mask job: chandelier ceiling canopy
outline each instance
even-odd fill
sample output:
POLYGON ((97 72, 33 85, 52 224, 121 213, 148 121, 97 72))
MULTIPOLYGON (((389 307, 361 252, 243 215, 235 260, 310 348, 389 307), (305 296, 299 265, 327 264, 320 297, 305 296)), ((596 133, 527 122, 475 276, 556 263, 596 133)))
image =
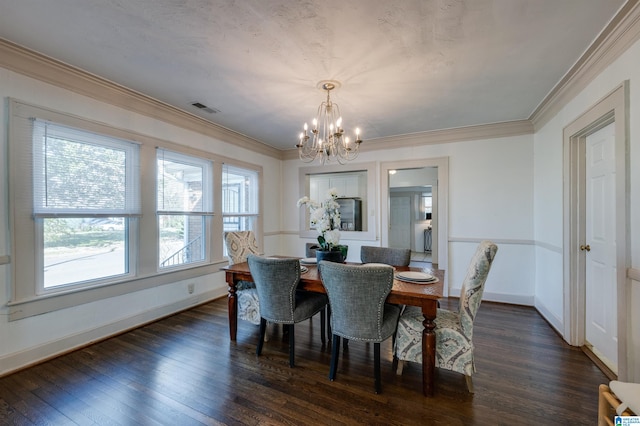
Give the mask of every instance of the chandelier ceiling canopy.
POLYGON ((338 104, 331 101, 330 92, 341 85, 338 81, 320 81, 317 85, 327 92, 327 97, 318 108, 316 117, 312 121, 311 129, 305 122, 302 131, 299 136, 299 142, 296 146, 301 160, 308 163, 312 162, 317 159, 323 164, 334 161, 343 164, 356 158, 359 152, 359 148, 362 141, 359 128, 355 128, 355 138, 353 142, 345 133, 338 104))

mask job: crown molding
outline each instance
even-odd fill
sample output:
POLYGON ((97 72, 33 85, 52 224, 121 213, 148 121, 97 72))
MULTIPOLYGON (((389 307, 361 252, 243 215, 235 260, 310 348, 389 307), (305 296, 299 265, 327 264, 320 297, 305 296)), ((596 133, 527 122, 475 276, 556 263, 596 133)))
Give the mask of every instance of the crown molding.
POLYGON ((197 132, 251 151, 278 159, 282 159, 282 151, 247 136, 211 122, 185 111, 88 72, 28 49, 4 39, 0 39, 0 66, 23 75, 36 79, 115 106, 197 132))
POLYGON ((640 38, 640 0, 628 0, 580 58, 545 98, 532 114, 530 118, 536 131, 543 127, 548 122, 592 81, 640 38))
MULTIPOLYGON (((400 135, 372 139, 363 141, 360 147, 360 152, 370 152, 370 151, 411 147, 475 140, 490 139, 523 135, 529 134, 533 134, 534 129, 532 124, 528 119, 508 122, 478 125, 400 135)), ((290 160, 299 158, 297 148, 284 151, 283 160, 290 160)))
MULTIPOLYGON (((542 127, 609 65, 640 38, 640 0, 628 0, 588 49, 545 98, 527 120, 445 129, 366 140, 360 147, 363 152, 385 149, 407 147, 531 134, 542 127)), ((282 150, 269 146, 260 141, 211 122, 185 111, 85 71, 0 38, 0 66, 16 72, 98 100, 190 130, 200 133, 251 151, 281 160, 298 159, 297 149, 282 150)))

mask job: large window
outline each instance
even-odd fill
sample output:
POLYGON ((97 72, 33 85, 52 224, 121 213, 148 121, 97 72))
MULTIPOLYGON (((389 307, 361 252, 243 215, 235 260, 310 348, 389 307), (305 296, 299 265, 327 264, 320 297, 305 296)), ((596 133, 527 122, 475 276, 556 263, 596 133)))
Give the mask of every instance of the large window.
POLYGON ((212 165, 210 161, 165 150, 160 148, 157 152, 157 205, 159 244, 159 268, 173 267, 207 260, 207 234, 208 222, 207 217, 212 215, 212 165))
POLYGON ((223 167, 222 184, 223 215, 224 231, 255 230, 254 226, 258 213, 258 175, 257 171, 233 166, 225 164, 223 167))
POLYGON ((37 253, 42 266, 36 279, 41 290, 46 292, 73 285, 86 285, 105 281, 134 273, 129 257, 131 242, 129 231, 135 218, 140 212, 138 181, 138 145, 125 141, 41 120, 33 120, 33 215, 36 226, 37 253))
POLYGON ((256 223, 258 218, 259 206, 259 188, 258 171, 224 164, 222 174, 223 227, 224 231, 238 231, 251 230, 256 231, 256 223))
POLYGON ((262 167, 222 157, 214 153, 160 139, 11 99, 9 105, 8 149, 9 179, 11 287, 8 317, 11 321, 159 286, 171 285, 218 272, 226 261, 221 237, 224 230, 255 230, 260 242, 259 187, 262 167))

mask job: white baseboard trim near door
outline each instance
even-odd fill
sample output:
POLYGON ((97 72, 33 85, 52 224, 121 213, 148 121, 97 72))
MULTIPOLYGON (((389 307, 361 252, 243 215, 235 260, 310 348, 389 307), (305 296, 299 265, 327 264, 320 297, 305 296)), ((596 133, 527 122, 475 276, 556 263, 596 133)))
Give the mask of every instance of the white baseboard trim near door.
POLYGON ((562 318, 559 318, 555 315, 543 304, 541 304, 536 298, 535 308, 540 314, 550 325, 564 340, 568 342, 564 335, 564 323, 562 318))
MULTIPOLYGON (((497 293, 487 292, 485 291, 481 300, 486 301, 502 303, 529 306, 534 306, 535 300, 534 296, 517 295, 497 293)), ((461 288, 453 288, 449 290, 449 295, 452 297, 458 297, 461 292, 461 288)))
POLYGON ((42 344, 19 352, 9 354, 0 358, 0 377, 70 352, 113 336, 155 321, 159 319, 227 295, 227 288, 223 287, 206 292, 166 305, 160 306, 114 322, 93 329, 70 335, 60 339, 42 344))

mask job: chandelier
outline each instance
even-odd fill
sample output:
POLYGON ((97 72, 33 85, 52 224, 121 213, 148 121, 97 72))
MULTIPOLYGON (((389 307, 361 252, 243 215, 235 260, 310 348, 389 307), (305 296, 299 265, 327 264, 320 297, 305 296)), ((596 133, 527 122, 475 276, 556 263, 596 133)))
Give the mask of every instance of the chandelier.
POLYGON ((330 98, 330 92, 340 84, 335 81, 322 81, 317 85, 327 91, 327 99, 319 105, 316 117, 313 121, 311 130, 305 122, 297 146, 300 159, 308 164, 317 159, 323 164, 336 160, 339 164, 343 164, 356 158, 358 154, 360 145, 362 142, 359 128, 355 128, 355 138, 353 142, 346 136, 342 123, 342 119, 338 104, 332 102, 330 98))

